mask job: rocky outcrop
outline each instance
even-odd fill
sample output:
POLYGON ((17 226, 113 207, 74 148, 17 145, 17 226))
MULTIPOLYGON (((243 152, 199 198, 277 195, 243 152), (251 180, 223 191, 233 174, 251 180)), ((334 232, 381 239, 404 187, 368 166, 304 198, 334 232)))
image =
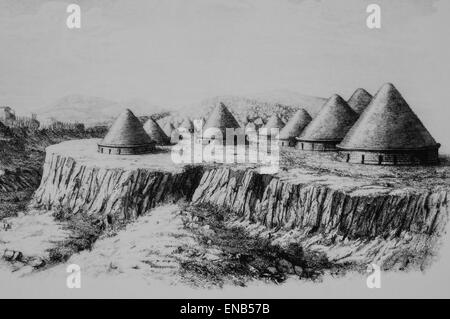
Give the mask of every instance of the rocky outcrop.
POLYGON ((306 247, 324 251, 330 260, 342 262, 358 262, 362 264, 376 260, 389 268, 396 267, 402 268, 412 263, 421 267, 428 262, 436 243, 447 225, 449 188, 443 181, 433 186, 413 187, 407 183, 390 184, 381 177, 377 182, 360 176, 353 178, 347 176, 316 174, 308 171, 293 178, 293 170, 273 175, 261 174, 254 168, 234 166, 180 166, 175 169, 167 154, 142 156, 131 165, 122 157, 104 158, 80 142, 66 142, 65 154, 56 148, 48 149, 41 184, 34 196, 33 206, 46 209, 63 209, 70 214, 85 213, 111 223, 135 218, 161 203, 172 203, 181 200, 189 201, 195 205, 208 205, 227 210, 234 215, 232 219, 255 233, 267 235, 281 243, 300 242, 306 247))
POLYGON ((42 164, 44 161, 44 149, 50 145, 66 140, 102 136, 106 133, 104 128, 91 128, 84 130, 71 128, 51 129, 34 129, 26 127, 15 127, 13 128, 7 128, 8 132, 8 138, 4 139, 0 138, 0 197, 5 193, 21 191, 33 191, 38 187, 41 180, 42 172, 42 164))
POLYGON ((78 162, 72 158, 52 153, 47 155, 44 167, 43 177, 40 186, 34 195, 33 206, 48 209, 64 209, 74 214, 81 212, 101 218, 105 217, 109 223, 118 220, 130 219, 142 214, 159 203, 168 202, 175 202, 182 199, 189 200, 201 176, 202 169, 187 167, 182 172, 163 172, 145 169, 124 169, 120 168, 108 169, 85 165, 78 162))
POLYGON ((186 166, 181 172, 168 172, 145 169, 102 168, 80 164, 72 158, 53 153, 47 156, 41 184, 34 197, 35 206, 47 208, 65 207, 75 213, 82 211, 103 216, 109 215, 119 219, 125 219, 138 216, 159 203, 177 201, 181 199, 190 200, 195 204, 206 203, 228 208, 239 216, 248 221, 260 223, 269 228, 282 229, 301 229, 305 232, 337 233, 349 238, 369 238, 377 236, 391 236, 406 231, 425 234, 441 233, 448 217, 448 191, 444 189, 434 191, 424 190, 389 188, 372 192, 360 192, 359 188, 343 190, 315 183, 289 183, 271 175, 263 175, 252 169, 208 168, 186 166))
POLYGON ((220 168, 205 172, 192 198, 193 203, 206 203, 228 208, 246 220, 262 223, 268 228, 301 229, 306 233, 319 232, 326 234, 337 233, 349 238, 372 238, 376 236, 398 235, 402 232, 409 231, 416 233, 429 234, 441 233, 448 218, 448 191, 444 189, 434 191, 416 190, 410 188, 398 189, 386 189, 363 193, 356 187, 353 191, 342 190, 315 183, 288 183, 269 175, 262 175, 252 170, 235 170, 228 168, 220 168))
POLYGON ((323 253, 330 262, 349 265, 363 271, 368 264, 376 263, 385 270, 396 269, 426 269, 437 254, 440 240, 448 221, 448 191, 447 187, 431 190, 406 188, 375 188, 369 191, 364 191, 356 185, 352 188, 344 188, 306 181, 295 183, 286 182, 274 176, 260 174, 252 170, 234 170, 227 167, 206 171, 191 200, 196 204, 206 204, 229 209, 237 215, 239 222, 232 222, 236 226, 242 226, 254 235, 270 239, 278 245, 285 246, 292 242, 297 242, 307 249, 323 253))
POLYGON ((17 169, 13 171, 8 169, 4 170, 0 170, 0 193, 18 191, 25 189, 34 189, 39 185, 39 181, 41 177, 41 173, 39 170, 31 169, 21 169, 17 168, 17 169))

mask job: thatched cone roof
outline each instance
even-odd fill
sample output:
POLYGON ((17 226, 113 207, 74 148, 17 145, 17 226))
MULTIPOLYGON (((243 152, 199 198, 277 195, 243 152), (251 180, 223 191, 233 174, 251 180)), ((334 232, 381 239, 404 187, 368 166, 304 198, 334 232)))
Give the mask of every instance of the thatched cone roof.
POLYGON ((247 130, 251 130, 256 131, 256 125, 252 122, 248 122, 246 126, 245 127, 246 132, 247 130))
POLYGON ((376 94, 367 108, 339 145, 337 146, 344 149, 365 150, 404 150, 440 147, 395 87, 390 83, 385 83, 376 94))
POLYGON ((199 118, 194 119, 193 123, 195 130, 195 132, 201 132, 202 129, 205 123, 205 119, 203 117, 199 117, 199 118))
POLYGON ((170 144, 177 144, 180 140, 180 132, 175 128, 172 132, 170 136, 170 144))
POLYGON ((189 131, 187 132, 193 133, 195 128, 193 123, 189 118, 185 118, 178 128, 180 130, 184 130, 182 129, 189 131))
POLYGON ((362 88, 358 88, 352 95, 348 101, 348 105, 358 114, 360 114, 364 111, 371 101, 372 99, 372 95, 362 88))
POLYGON ((223 137, 227 136, 226 135, 226 128, 234 128, 232 129, 240 128, 239 124, 235 118, 223 103, 220 103, 217 107, 213 109, 206 122, 203 128, 203 132, 210 128, 215 128, 219 129, 222 133, 223 137))
POLYGON ((127 108, 123 113, 122 112, 112 125, 104 138, 98 145, 104 146, 119 147, 142 146, 154 143, 153 142, 144 129, 141 123, 137 117, 127 108))
POLYGON ((303 131, 298 139, 306 141, 340 142, 348 131, 358 118, 358 116, 339 95, 336 94, 331 96, 321 109, 317 115, 303 131))
POLYGON ((304 129, 312 120, 310 115, 305 109, 301 108, 294 115, 287 123, 285 127, 281 130, 279 135, 279 139, 288 139, 293 137, 297 137, 301 134, 304 129))
POLYGON ((157 120, 156 119, 156 123, 162 128, 168 123, 168 119, 165 117, 163 118, 161 118, 157 120))
POLYGON ((174 144, 178 143, 179 139, 180 132, 174 126, 172 122, 167 122, 163 129, 164 132, 169 139, 170 144, 174 144))
POLYGON ((172 134, 172 133, 175 129, 174 125, 170 122, 168 122, 164 125, 163 130, 166 135, 166 136, 170 137, 172 134))
POLYGON ((146 122, 143 127, 152 140, 156 142, 156 144, 161 145, 165 145, 170 144, 170 139, 161 128, 156 121, 155 121, 151 118, 149 118, 146 122))
POLYGON ((277 114, 273 114, 269 119, 264 127, 263 126, 264 129, 260 131, 260 134, 266 135, 264 134, 271 135, 278 135, 274 133, 272 133, 271 129, 276 129, 281 130, 285 125, 285 124, 277 114))

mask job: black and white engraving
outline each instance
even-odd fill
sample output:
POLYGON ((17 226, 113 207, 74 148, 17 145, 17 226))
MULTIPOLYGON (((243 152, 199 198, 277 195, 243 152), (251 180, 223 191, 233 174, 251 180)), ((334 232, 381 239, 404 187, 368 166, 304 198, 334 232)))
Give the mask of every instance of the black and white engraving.
POLYGON ((0 0, 0 297, 207 297, 410 297, 450 297, 448 267, 450 263, 448 231, 449 212, 450 141, 448 137, 449 46, 444 39, 448 38, 450 3, 444 0, 416 1, 211 0, 67 1, 0 0))

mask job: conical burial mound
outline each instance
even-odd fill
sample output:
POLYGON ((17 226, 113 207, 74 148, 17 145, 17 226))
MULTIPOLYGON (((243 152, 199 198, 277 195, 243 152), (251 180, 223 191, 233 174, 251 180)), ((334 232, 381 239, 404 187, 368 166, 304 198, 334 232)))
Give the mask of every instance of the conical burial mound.
POLYGON ((211 113, 208 118, 203 128, 203 132, 210 128, 215 128, 220 129, 224 138, 226 135, 226 128, 234 128, 232 129, 240 128, 239 124, 235 118, 223 103, 220 103, 211 113))
POLYGON ((171 122, 169 122, 165 124, 163 130, 166 135, 166 136, 170 137, 172 134, 172 133, 175 129, 175 128, 171 122))
POLYGON ((372 99, 372 95, 362 88, 358 88, 352 95, 348 101, 348 105, 358 114, 360 114, 364 111, 371 101, 372 99))
POLYGON ((303 130, 312 120, 311 116, 306 110, 302 108, 297 111, 294 115, 287 123, 285 127, 281 130, 279 135, 279 139, 287 139, 299 136, 303 130))
POLYGON ((193 133, 194 131, 194 125, 192 121, 188 118, 185 118, 178 128, 180 130, 184 130, 182 129, 189 131, 187 132, 193 133))
POLYGON ((247 130, 251 130, 256 131, 256 125, 252 122, 248 122, 245 127, 246 132, 247 130))
POLYGON ((156 142, 156 144, 161 145, 166 145, 170 143, 170 139, 156 122, 151 118, 149 118, 146 122, 143 127, 147 134, 149 135, 152 140, 156 142))
POLYGON ((275 136, 273 132, 272 134, 272 129, 276 129, 281 130, 285 125, 285 124, 277 114, 275 114, 271 116, 264 127, 263 126, 264 129, 260 131, 260 134, 265 134, 273 136, 275 136))
POLYGON ((148 135, 143 128, 141 123, 132 112, 127 108, 115 121, 104 138, 98 145, 104 146, 119 147, 142 146, 148 145, 153 143, 151 139, 148 135))
POLYGON ((205 123, 205 119, 202 117, 199 118, 194 121, 194 123, 195 131, 200 133, 203 128, 205 123))
POLYGON ((383 85, 374 97, 368 107, 348 133, 338 147, 343 149, 358 150, 409 150, 438 147, 439 146, 417 116, 412 110, 399 92, 390 82, 383 85))
POLYGON ((308 141, 327 142, 325 141, 334 142, 340 142, 348 131, 358 118, 358 116, 343 99, 338 94, 331 96, 321 109, 317 115, 303 131, 298 140, 308 141))

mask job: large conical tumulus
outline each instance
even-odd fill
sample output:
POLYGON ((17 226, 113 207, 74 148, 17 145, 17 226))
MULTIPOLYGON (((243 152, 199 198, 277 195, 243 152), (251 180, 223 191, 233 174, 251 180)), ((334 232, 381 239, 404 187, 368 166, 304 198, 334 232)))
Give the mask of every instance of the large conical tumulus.
POLYGON ((260 132, 261 135, 266 135, 273 136, 273 137, 277 136, 279 132, 275 133, 272 129, 278 129, 279 131, 282 130, 285 125, 285 124, 277 114, 273 114, 269 119, 266 124, 260 132))
POLYGON ((150 137, 152 140, 156 142, 156 144, 161 145, 166 145, 170 144, 170 139, 162 129, 156 121, 155 121, 151 118, 149 118, 146 122, 143 127, 146 132, 150 137))
POLYGON ((364 111, 371 101, 372 99, 372 95, 362 88, 358 88, 352 95, 350 98, 347 102, 350 107, 358 114, 360 114, 364 111))
POLYGON ((142 125, 138 118, 127 108, 115 121, 102 141, 98 143, 99 147, 99 152, 113 154, 137 154, 146 153, 153 149, 154 143, 144 130, 142 125))
POLYGON ((338 142, 342 140, 345 135, 358 118, 358 116, 339 95, 336 94, 331 96, 321 109, 317 115, 304 130, 298 139, 303 141, 322 142, 338 142))
POLYGON ((221 103, 215 107, 210 114, 203 127, 203 143, 209 143, 213 140, 218 140, 218 132, 220 132, 222 136, 222 144, 237 144, 245 141, 245 137, 244 130, 239 130, 235 131, 236 134, 233 138, 233 140, 228 141, 226 131, 228 129, 233 129, 235 130, 240 128, 239 123, 223 103, 221 103), (243 138, 238 138, 238 135, 243 138))
POLYGON ((439 147, 437 143, 395 87, 390 82, 383 85, 376 94, 367 108, 340 144, 339 147, 344 149, 365 150, 409 150, 439 147))
POLYGON ((222 133, 224 137, 226 133, 226 128, 240 128, 239 124, 235 118, 224 104, 220 103, 217 107, 215 107, 209 116, 203 128, 203 132, 210 128, 218 128, 222 133))
POLYGON ((294 115, 286 124, 284 128, 280 132, 279 139, 288 139, 297 137, 301 134, 303 130, 312 120, 310 115, 305 109, 301 108, 294 115))

